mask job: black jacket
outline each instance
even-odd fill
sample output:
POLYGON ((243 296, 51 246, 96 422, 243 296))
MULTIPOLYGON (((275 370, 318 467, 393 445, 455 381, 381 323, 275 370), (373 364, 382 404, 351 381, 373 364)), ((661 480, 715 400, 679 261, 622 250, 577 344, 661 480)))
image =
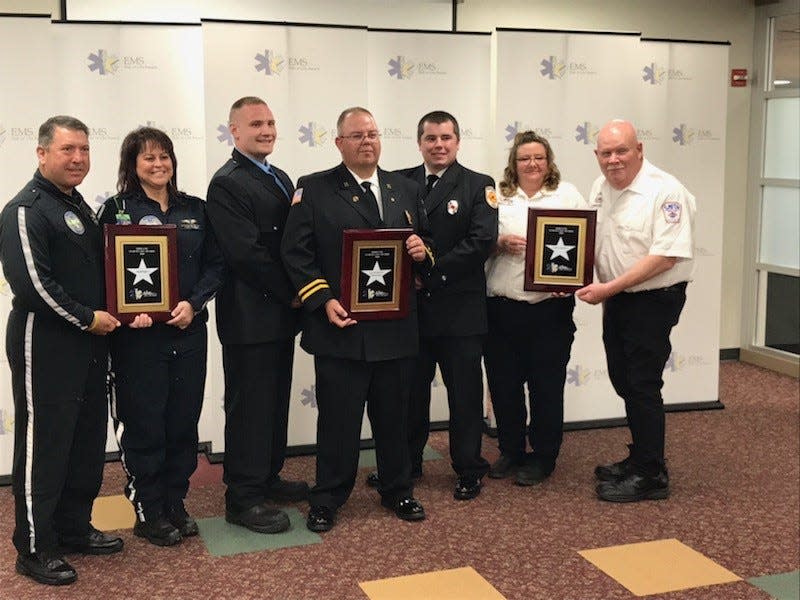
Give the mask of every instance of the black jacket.
MULTIPOLYGON (((341 164, 335 168, 303 177, 298 182, 299 199, 291 208, 282 245, 282 256, 290 277, 302 301, 305 310, 301 346, 311 354, 358 360, 377 361, 412 356, 418 352, 418 338, 415 294, 409 289, 411 305, 408 317, 394 320, 360 321, 355 325, 340 329, 328 322, 324 307, 328 299, 341 297, 342 232, 346 229, 381 228, 413 228, 430 249, 431 243, 426 219, 421 201, 422 190, 415 183, 398 175, 377 169, 384 209, 383 221, 379 221, 368 209, 363 192, 345 166, 341 164)), ((414 263, 419 272, 426 272, 432 267, 432 254, 422 263, 414 263)))
MULTIPOLYGON (((131 224, 139 224, 143 218, 151 224, 155 224, 153 217, 163 224, 175 224, 177 229, 177 262, 179 300, 188 300, 196 314, 188 330, 208 321, 207 304, 221 287, 224 276, 225 266, 213 229, 209 225, 206 212, 206 203, 199 198, 181 193, 170 197, 168 211, 163 214, 158 202, 149 198, 142 192, 119 195, 109 199, 101 209, 99 217, 102 224, 114 224, 119 210, 129 214, 131 224)), ((159 322, 154 327, 163 327, 159 322)))
MULTIPOLYGON (((296 295, 280 259, 280 245, 290 204, 289 200, 273 179, 235 148, 230 159, 216 172, 209 185, 207 197, 207 212, 228 267, 227 277, 216 301, 217 330, 222 344, 245 344, 262 343, 295 337, 297 331, 300 310, 291 308, 290 303, 296 295)), ((271 165, 291 196, 295 188, 286 173, 271 165)))
MULTIPOLYGON (((494 182, 491 177, 470 170, 455 162, 446 171, 424 200, 425 208, 436 248, 436 265, 423 280, 424 289, 419 293, 420 332, 422 336, 451 336, 484 334, 487 330, 486 301, 486 288, 484 264, 496 242, 498 231, 498 212, 487 201, 487 187, 494 192, 494 182)), ((414 168, 402 170, 397 172, 425 186, 425 167, 421 165, 414 168)))

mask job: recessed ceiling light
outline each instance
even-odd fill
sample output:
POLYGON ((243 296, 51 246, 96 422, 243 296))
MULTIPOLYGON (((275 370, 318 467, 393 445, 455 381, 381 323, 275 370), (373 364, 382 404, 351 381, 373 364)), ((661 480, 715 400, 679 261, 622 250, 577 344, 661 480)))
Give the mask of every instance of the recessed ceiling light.
POLYGON ((773 85, 778 86, 790 85, 792 83, 791 80, 785 80, 781 79, 779 80, 775 80, 773 81, 773 85))

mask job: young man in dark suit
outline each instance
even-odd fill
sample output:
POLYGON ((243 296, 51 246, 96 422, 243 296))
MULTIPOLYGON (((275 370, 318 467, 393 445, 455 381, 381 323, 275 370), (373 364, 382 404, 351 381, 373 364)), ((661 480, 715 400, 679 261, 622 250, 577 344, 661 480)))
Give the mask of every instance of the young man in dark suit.
POLYGON ((223 348, 223 363, 225 374, 225 440, 224 481, 226 485, 226 520, 260 533, 277 533, 290 527, 287 514, 267 502, 304 500, 309 490, 306 483, 283 480, 278 475, 284 463, 287 440, 288 413, 295 338, 298 328, 298 302, 280 259, 280 244, 294 188, 288 175, 265 160, 273 150, 276 137, 275 119, 267 104, 258 97, 243 97, 231 106, 229 125, 235 144, 232 156, 215 174, 209 185, 207 212, 228 267, 228 277, 216 300, 217 329, 223 348))
POLYGON ((379 169, 380 134, 372 114, 364 108, 356 107, 343 111, 338 120, 336 144, 344 162, 332 169, 299 179, 282 244, 282 258, 305 310, 301 346, 315 357, 316 396, 318 408, 316 485, 311 489, 307 525, 311 531, 327 531, 335 525, 336 512, 348 499, 357 476, 360 431, 365 403, 371 423, 380 475, 381 503, 402 519, 412 521, 424 519, 424 508, 412 495, 411 467, 407 450, 405 421, 413 362, 418 350, 417 316, 412 284, 408 284, 411 307, 408 316, 390 320, 361 320, 346 311, 340 302, 341 292, 342 233, 346 229, 411 228, 416 232, 407 239, 405 248, 419 272, 428 272, 434 263, 430 247, 420 236, 426 237, 427 227, 419 186, 407 179, 379 169))
MULTIPOLYGON (((417 137, 424 164, 397 172, 426 187, 425 208, 437 251, 437 265, 420 279, 418 296, 420 335, 420 352, 415 364, 408 419, 408 442, 413 476, 421 477, 423 450, 428 438, 430 423, 431 384, 437 362, 448 392, 450 453, 453 467, 458 477, 453 496, 460 500, 474 499, 480 492, 482 478, 490 467, 480 453, 483 422, 483 387, 481 369, 482 344, 487 328, 484 264, 496 241, 498 224, 493 178, 464 168, 457 160, 460 141, 460 129, 455 116, 443 111, 433 111, 423 116, 418 123, 417 137)), ((371 474, 369 484, 376 485, 376 474, 371 474)))

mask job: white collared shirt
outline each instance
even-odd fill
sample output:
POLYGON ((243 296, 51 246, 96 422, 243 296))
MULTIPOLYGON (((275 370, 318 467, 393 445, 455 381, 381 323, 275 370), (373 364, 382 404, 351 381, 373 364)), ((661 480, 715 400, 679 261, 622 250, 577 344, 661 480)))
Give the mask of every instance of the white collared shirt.
MULTIPOLYGON (((589 206, 574 185, 562 181, 554 191, 542 189, 530 198, 518 187, 514 194, 507 197, 502 195, 498 186, 497 192, 498 200, 498 235, 511 234, 527 237, 528 212, 529 208, 573 209, 586 210, 589 206)), ((487 297, 504 297, 514 300, 535 303, 551 298, 550 292, 524 291, 525 271, 525 254, 497 253, 489 258, 486 263, 487 297)))
POLYGON ((672 268, 624 291, 635 292, 668 287, 677 283, 691 280, 694 265, 693 254, 694 221, 696 210, 695 197, 674 177, 644 160, 642 167, 633 182, 623 190, 615 190, 602 175, 594 182, 589 199, 590 206, 597 210, 597 227, 595 253, 595 267, 600 282, 608 282, 623 274, 642 258, 649 255, 672 257, 679 259, 672 268))

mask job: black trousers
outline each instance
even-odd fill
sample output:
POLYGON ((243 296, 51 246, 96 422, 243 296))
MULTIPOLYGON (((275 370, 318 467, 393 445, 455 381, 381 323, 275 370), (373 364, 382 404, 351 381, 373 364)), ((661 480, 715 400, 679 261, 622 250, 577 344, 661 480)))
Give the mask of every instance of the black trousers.
POLYGON ((412 494, 411 473, 407 442, 407 407, 414 358, 407 358, 373 362, 317 356, 315 360, 317 409, 317 440, 316 484, 311 491, 309 500, 310 506, 324 506, 336 510, 346 502, 355 484, 358 466, 361 427, 365 403, 372 429, 380 481, 379 493, 392 502, 412 494))
POLYGON ((155 324, 152 329, 118 331, 112 341, 112 361, 115 395, 112 407, 116 434, 127 479, 125 494, 133 504, 138 519, 143 521, 160 516, 173 507, 181 507, 189 488, 189 478, 197 467, 198 435, 197 428, 203 401, 206 372, 207 332, 205 324, 199 324, 185 330, 162 324, 155 324))
POLYGON ((489 464, 481 455, 481 446, 483 422, 483 387, 481 365, 483 336, 420 337, 420 352, 415 362, 413 383, 408 412, 408 441, 412 472, 421 473, 423 451, 429 435, 430 424, 431 385, 438 362, 447 391, 449 410, 449 441, 452 466, 459 477, 480 478, 488 471, 489 464))
POLYGON ((12 310, 7 327, 6 349, 10 367, 15 411, 14 459, 12 476, 16 524, 12 540, 19 555, 57 553, 58 534, 83 535, 88 532, 93 502, 99 492, 103 472, 108 415, 106 387, 108 356, 106 339, 83 332, 71 325, 56 326, 33 313, 12 310))
POLYGON ((528 418, 526 407, 524 385, 528 385, 528 401, 530 405, 530 422, 527 428, 527 437, 534 456, 554 463, 559 453, 563 435, 563 403, 566 372, 575 330, 573 319, 574 297, 553 298, 534 304, 499 297, 487 298, 489 330, 485 352, 485 366, 497 424, 499 448, 503 455, 520 460, 526 453, 526 425, 528 418))
POLYGON ((294 338, 259 344, 223 344, 223 364, 225 376, 225 434, 224 481, 227 486, 226 495, 226 509, 238 512, 264 502, 267 490, 277 479, 284 464, 286 452, 289 403, 294 351, 294 338))
POLYGON ((655 474, 664 466, 665 420, 661 389, 663 385, 663 371, 671 351, 670 331, 677 324, 686 298, 684 282, 667 288, 635 293, 621 293, 605 301, 603 315, 603 336, 610 380, 616 392, 624 401, 632 438, 631 461, 644 473, 655 474))

